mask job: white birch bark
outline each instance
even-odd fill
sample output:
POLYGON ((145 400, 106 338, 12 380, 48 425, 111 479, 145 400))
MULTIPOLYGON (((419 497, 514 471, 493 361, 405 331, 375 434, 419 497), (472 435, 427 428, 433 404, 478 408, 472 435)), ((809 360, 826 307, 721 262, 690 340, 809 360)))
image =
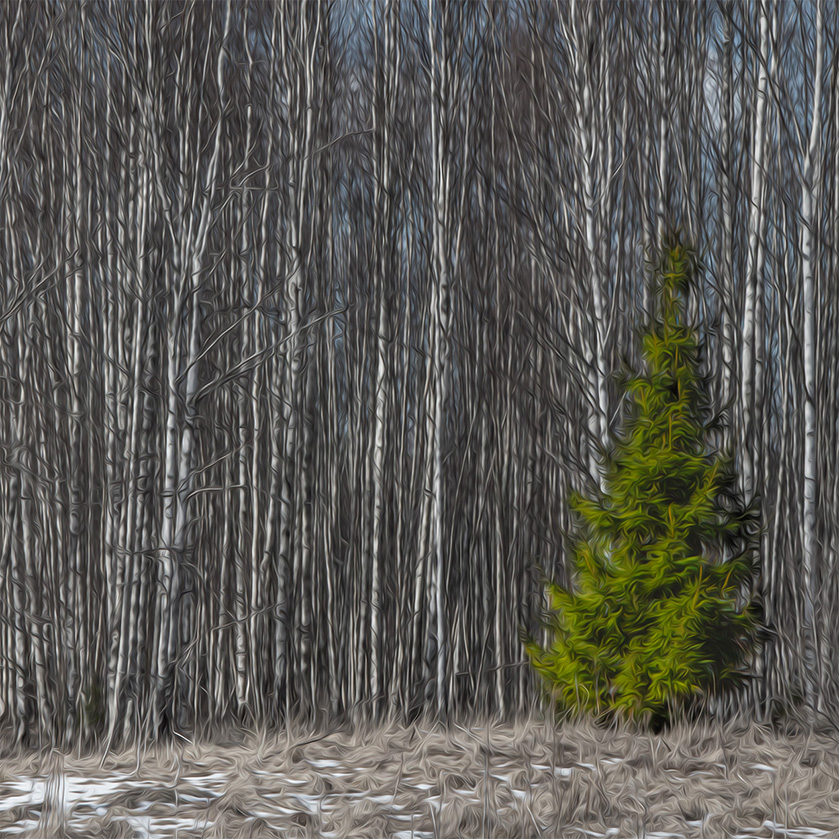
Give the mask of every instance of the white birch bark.
POLYGON ((428 417, 433 440, 431 521, 434 562, 431 586, 435 627, 436 657, 435 702, 438 715, 445 717, 445 681, 447 650, 444 579, 445 567, 444 522, 445 509, 443 461, 444 429, 448 391, 450 301, 449 244, 446 227, 449 216, 449 186, 451 175, 448 164, 446 133, 449 129, 447 122, 449 73, 450 68, 445 32, 437 38, 433 4, 428 5, 428 33, 431 58, 430 71, 430 96, 432 108, 430 123, 432 158, 432 280, 431 313, 433 336, 434 401, 428 417))
POLYGON ((583 59, 587 54, 587 43, 593 29, 593 6, 587 5, 584 11, 579 11, 577 0, 572 0, 570 8, 570 28, 565 24, 565 33, 573 58, 575 129, 575 144, 579 158, 578 191, 582 205, 582 224, 584 235, 584 249, 592 311, 590 326, 593 341, 583 337, 584 354, 591 399, 589 427, 592 443, 589 449, 589 467, 592 479, 600 489, 604 489, 602 470, 596 446, 606 444, 608 431, 608 399, 605 364, 605 332, 606 328, 603 284, 597 239, 596 221, 600 196, 595 193, 592 86, 590 65, 583 59))
MULTIPOLYGON (((258 589, 257 576, 252 550, 259 521, 254 519, 254 511, 258 509, 257 493, 253 491, 257 473, 255 467, 249 476, 249 466, 253 466, 258 427, 258 406, 254 400, 257 374, 254 370, 248 389, 241 380, 237 386, 238 394, 237 405, 239 440, 238 473, 238 533, 235 569, 237 584, 236 646, 237 678, 237 700, 240 717, 247 710, 252 714, 256 712, 259 701, 253 682, 256 664, 255 643, 256 602, 258 589), (253 527, 249 546, 247 536, 249 525, 253 527), (250 584, 247 598, 244 591, 249 578, 250 584), (251 452, 249 457, 249 430, 253 436, 250 441, 251 452)), ((237 265, 242 301, 248 301, 252 296, 250 287, 255 280, 250 275, 250 260, 249 223, 252 210, 252 203, 248 180, 253 131, 252 83, 253 57, 246 27, 243 40, 247 59, 246 84, 247 96, 244 157, 240 167, 245 176, 241 179, 241 197, 237 207, 235 229, 241 229, 240 257, 237 265)), ((241 327, 242 358, 251 358, 252 319, 243 319, 241 327)), ((244 20, 247 24, 249 3, 245 3, 244 20)))
POLYGON ((375 712, 382 687, 380 682, 381 618, 381 577, 385 482, 385 450, 388 427, 387 408, 387 376, 386 331, 388 327, 387 299, 391 280, 389 254, 392 238, 396 232, 393 228, 391 202, 392 159, 391 134, 396 114, 399 59, 397 40, 399 10, 395 3, 389 2, 384 11, 384 20, 379 23, 384 27, 382 69, 374 68, 374 102, 372 127, 376 144, 373 163, 374 191, 374 233, 378 255, 377 273, 379 298, 376 332, 376 373, 374 394, 375 404, 372 456, 373 508, 373 529, 371 565, 370 692, 375 712))
POLYGON ((742 414, 741 438, 743 491, 747 501, 751 501, 755 490, 754 416, 755 374, 756 297, 762 285, 764 228, 763 196, 764 190, 764 145, 765 119, 769 77, 768 69, 769 23, 763 2, 759 2, 760 38, 758 77, 755 106, 755 121, 752 150, 750 207, 749 212, 749 241, 742 334, 740 374, 740 406, 742 414))
POLYGON ((669 94, 667 59, 668 43, 664 0, 659 1, 658 72, 659 117, 657 191, 657 247, 661 247, 667 221, 668 201, 668 121, 671 104, 669 94))
POLYGON ((135 533, 138 516, 142 514, 142 509, 138 509, 141 495, 137 486, 139 452, 138 448, 143 397, 143 359, 144 337, 148 327, 145 314, 145 239, 150 194, 150 184, 147 162, 147 154, 143 153, 140 158, 141 184, 140 196, 133 214, 138 220, 134 269, 136 288, 131 367, 132 383, 131 415, 123 458, 127 475, 120 547, 120 572, 115 579, 123 584, 117 593, 116 603, 121 614, 114 628, 118 636, 114 638, 111 654, 112 681, 109 690, 108 729, 106 750, 110 747, 119 719, 118 711, 120 700, 122 680, 126 673, 136 625, 130 619, 137 592, 140 559, 136 556, 135 533))
POLYGON ((815 69, 809 142, 804 157, 801 206, 800 245, 803 298, 804 429, 804 464, 802 518, 802 570, 805 626, 804 669, 807 701, 817 712, 823 709, 815 607, 817 596, 816 588, 819 559, 817 542, 818 444, 817 409, 816 405, 818 372, 817 368, 815 322, 816 317, 815 276, 817 269, 817 255, 814 251, 814 239, 820 195, 821 175, 821 161, 819 145, 821 140, 822 83, 824 60, 824 5, 822 0, 816 0, 816 18, 815 69))
MULTIPOLYGON (((77 634, 85 625, 79 613, 81 607, 78 586, 83 577, 83 542, 81 468, 82 426, 83 418, 81 394, 82 382, 82 324, 83 296, 81 214, 83 206, 81 181, 83 173, 81 138, 83 65, 76 69, 77 80, 75 108, 64 117, 72 122, 73 134, 68 146, 73 152, 65 159, 71 170, 67 176, 66 217, 67 254, 71 256, 72 264, 68 265, 69 305, 68 343, 69 359, 69 391, 70 411, 67 418, 70 451, 69 500, 69 564, 73 570, 69 575, 66 606, 65 629, 66 656, 70 667, 68 688, 72 698, 78 694, 77 675, 78 647, 85 648, 84 637, 77 634)), ((83 4, 79 9, 77 37, 81 40, 85 24, 83 4)))
MULTIPOLYGON (((278 660, 276 677, 280 694, 284 696, 286 716, 290 713, 290 685, 286 646, 289 618, 286 587, 289 564, 295 563, 300 571, 301 546, 294 544, 292 534, 295 519, 296 501, 293 487, 294 469, 299 441, 301 396, 298 392, 303 363, 304 343, 300 334, 304 279, 303 228, 309 195, 307 191, 314 137, 314 105, 311 79, 289 77, 290 68, 284 59, 282 63, 285 90, 299 96, 298 112, 293 115, 300 132, 292 134, 290 152, 295 178, 288 188, 287 205, 291 214, 286 230, 286 251, 291 263, 284 302, 287 320, 282 412, 285 438, 283 471, 280 493, 280 538, 277 572, 278 576, 276 642, 278 660)), ((310 31, 307 7, 301 7, 296 41, 288 45, 290 49, 299 50, 304 57, 304 74, 312 70, 317 34, 310 31)), ((316 29, 320 24, 319 11, 317 14, 316 29)))
MULTIPOLYGON (((732 217, 733 201, 732 175, 733 169, 732 138, 733 102, 732 68, 733 60, 733 42, 732 9, 725 9, 723 15, 723 37, 721 63, 721 87, 719 103, 721 132, 720 151, 722 159, 720 177, 722 240, 720 273, 721 283, 720 293, 722 340, 721 401, 723 406, 732 406, 728 416, 735 416, 734 405, 735 394, 734 377, 734 272, 733 221, 732 217)), ((730 422, 723 433, 723 444, 727 448, 731 442, 730 422)))
MULTIPOLYGON (((173 698, 166 691, 171 690, 178 631, 177 611, 179 588, 179 563, 186 543, 187 505, 192 487, 195 406, 194 402, 198 384, 198 369, 200 309, 197 295, 211 219, 211 211, 217 187, 217 170, 224 121, 221 113, 217 120, 212 150, 201 191, 203 197, 197 224, 192 216, 183 248, 184 256, 188 256, 189 274, 183 277, 169 325, 168 350, 164 500, 164 512, 160 538, 161 586, 158 597, 158 609, 160 629, 157 652, 155 723, 164 704, 173 698), (191 302, 185 358, 181 369, 180 323, 187 300, 191 302), (185 379, 183 410, 179 410, 179 381, 185 379)), ((216 64, 216 79, 222 108, 225 100, 224 60, 231 21, 230 0, 225 7, 225 24, 216 64)), ((200 171, 196 171, 194 189, 198 190, 200 171)), ((187 260, 182 260, 179 267, 186 268, 187 260)))

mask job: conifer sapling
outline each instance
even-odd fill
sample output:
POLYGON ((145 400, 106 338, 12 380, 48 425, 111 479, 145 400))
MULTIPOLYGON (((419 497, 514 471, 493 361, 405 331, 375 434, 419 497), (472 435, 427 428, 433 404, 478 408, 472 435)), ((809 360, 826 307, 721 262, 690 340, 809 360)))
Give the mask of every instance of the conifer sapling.
POLYGON ((756 643, 755 605, 747 594, 754 575, 753 513, 738 501, 732 459, 710 449, 708 436, 715 426, 706 382, 700 374, 700 346, 695 329, 687 322, 687 302, 698 266, 693 253, 674 235, 667 238, 653 276, 654 315, 642 338, 643 371, 623 376, 627 405, 623 425, 604 461, 604 489, 587 498, 575 493, 570 502, 578 520, 570 551, 573 586, 569 589, 549 582, 549 645, 544 649, 531 638, 524 638, 527 654, 561 711, 663 723, 697 695, 710 695, 721 685, 743 675, 743 666, 756 643))

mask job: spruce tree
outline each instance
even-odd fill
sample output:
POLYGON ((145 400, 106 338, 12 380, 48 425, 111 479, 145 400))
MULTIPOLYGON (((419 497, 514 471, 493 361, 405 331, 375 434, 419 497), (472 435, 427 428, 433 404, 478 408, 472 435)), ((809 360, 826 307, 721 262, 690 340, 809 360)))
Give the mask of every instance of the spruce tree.
POLYGON ((688 703, 743 675, 743 665, 756 644, 756 607, 748 595, 754 572, 753 512, 744 508, 737 496, 732 458, 710 448, 710 432, 719 426, 712 414, 707 382, 700 373, 702 349, 695 330, 687 321, 687 301, 698 267, 693 252, 673 233, 663 244, 660 261, 652 272, 654 311, 641 337, 644 370, 623 375, 626 403, 623 425, 605 456, 604 489, 589 497, 571 495, 577 525, 569 542, 573 587, 548 583, 550 644, 546 649, 525 637, 526 650, 562 713, 589 713, 601 718, 621 717, 660 725, 688 703))

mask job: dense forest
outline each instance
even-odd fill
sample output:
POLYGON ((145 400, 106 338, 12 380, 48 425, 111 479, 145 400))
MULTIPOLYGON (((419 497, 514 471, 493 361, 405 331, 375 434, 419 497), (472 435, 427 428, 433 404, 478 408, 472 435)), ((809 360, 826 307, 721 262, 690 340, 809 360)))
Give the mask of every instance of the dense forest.
POLYGON ((602 447, 619 422, 623 405, 612 372, 638 360, 637 332, 648 304, 646 262, 665 230, 677 224, 695 244, 703 265, 693 315, 705 344, 704 368, 722 424, 718 445, 734 450, 743 496, 761 508, 759 592, 768 639, 754 661, 751 687, 730 701, 762 718, 797 705, 832 714, 839 705, 839 252, 839 19, 824 1, 791 3, 364 2, 6 2, 0 6, 0 717, 10 733, 45 742, 118 741, 204 727, 311 719, 518 714, 538 701, 537 684, 519 640, 543 606, 543 575, 564 579, 569 492, 599 485, 602 447))

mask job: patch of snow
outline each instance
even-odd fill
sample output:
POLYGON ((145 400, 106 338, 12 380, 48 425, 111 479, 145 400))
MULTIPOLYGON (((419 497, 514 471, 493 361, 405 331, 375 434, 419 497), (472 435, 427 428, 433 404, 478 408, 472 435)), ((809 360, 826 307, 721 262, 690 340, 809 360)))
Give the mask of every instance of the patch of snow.
POLYGON ((23 779, 7 782, 0 786, 0 812, 18 807, 27 807, 42 803, 45 798, 47 784, 44 779, 38 778, 34 779, 23 779), (7 789, 18 792, 18 796, 8 796, 4 794, 7 789))
POLYGON ((776 823, 771 820, 766 820, 763 825, 771 830, 782 833, 786 836, 792 839, 817 839, 817 837, 825 837, 831 832, 813 827, 787 827, 779 823, 776 823))
POLYGON ((208 784, 217 785, 222 784, 228 780, 228 776, 224 773, 220 772, 215 772, 207 775, 195 776, 187 776, 180 778, 180 783, 188 783, 197 787, 201 787, 208 784))
POLYGON ((310 814, 317 814, 319 811, 319 805, 321 801, 321 796, 301 793, 291 793, 290 796, 299 802, 303 806, 305 807, 310 814))
POLYGON ((27 833, 36 830, 39 824, 38 820, 27 819, 25 820, 21 820, 10 826, 4 828, 4 835, 14 835, 27 833))
POLYGON ((311 759, 306 762, 316 768, 339 768, 339 762, 333 759, 311 759))

